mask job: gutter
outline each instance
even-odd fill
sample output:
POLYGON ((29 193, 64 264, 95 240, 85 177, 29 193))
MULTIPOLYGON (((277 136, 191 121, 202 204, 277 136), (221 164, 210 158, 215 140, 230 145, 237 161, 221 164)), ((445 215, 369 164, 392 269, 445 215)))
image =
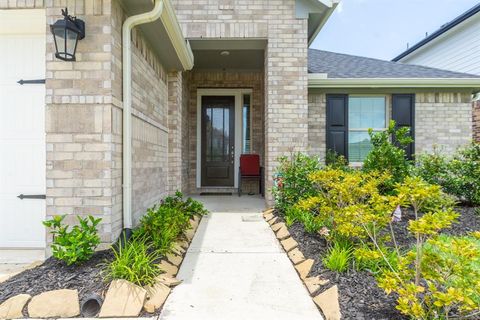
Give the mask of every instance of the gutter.
POLYGON ((325 74, 308 74, 308 88, 413 88, 467 88, 471 88, 480 90, 480 78, 327 78, 325 74))
POLYGON ((123 69, 123 221, 124 235, 123 240, 126 241, 131 234, 133 226, 132 207, 132 145, 131 141, 132 135, 132 77, 132 52, 131 31, 136 26, 154 21, 160 18, 162 14, 164 6, 164 0, 155 0, 154 8, 149 12, 136 15, 127 18, 122 27, 123 69))

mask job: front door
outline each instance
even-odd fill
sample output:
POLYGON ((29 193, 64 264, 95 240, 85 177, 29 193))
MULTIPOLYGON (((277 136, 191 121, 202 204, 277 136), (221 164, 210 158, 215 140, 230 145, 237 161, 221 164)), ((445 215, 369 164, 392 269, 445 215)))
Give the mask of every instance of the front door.
POLYGON ((202 186, 209 187, 234 187, 234 171, 235 130, 234 126, 235 122, 235 96, 202 96, 201 107, 202 114, 201 121, 201 167, 202 171, 201 178, 202 186))

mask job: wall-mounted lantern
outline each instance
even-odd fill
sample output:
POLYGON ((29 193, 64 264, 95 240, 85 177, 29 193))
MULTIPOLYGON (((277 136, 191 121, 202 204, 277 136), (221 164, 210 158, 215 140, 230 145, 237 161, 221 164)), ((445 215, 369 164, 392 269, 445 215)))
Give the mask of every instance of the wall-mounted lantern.
POLYGON ((75 61, 75 54, 77 47, 77 43, 85 37, 85 25, 84 21, 68 15, 68 10, 66 7, 64 11, 62 8, 62 14, 65 18, 61 20, 57 20, 54 24, 50 26, 54 39, 56 51, 55 56, 57 58, 66 61, 75 61))

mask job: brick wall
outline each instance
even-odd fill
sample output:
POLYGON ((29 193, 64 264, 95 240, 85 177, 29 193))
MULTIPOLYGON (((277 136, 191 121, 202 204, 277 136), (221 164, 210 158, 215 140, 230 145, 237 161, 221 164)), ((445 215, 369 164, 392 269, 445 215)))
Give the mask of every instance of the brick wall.
POLYGON ((416 98, 415 147, 417 153, 432 151, 433 146, 436 145, 444 152, 448 154, 452 153, 459 147, 471 141, 472 137, 472 114, 471 95, 468 93, 417 93, 416 98))
POLYGON ((252 89, 251 105, 252 119, 252 153, 259 153, 263 164, 264 156, 264 128, 263 124, 264 104, 263 71, 237 72, 231 71, 227 72, 217 71, 195 71, 188 73, 189 103, 188 123, 189 141, 189 152, 188 159, 189 163, 188 174, 188 190, 191 192, 199 192, 196 187, 197 139, 197 90, 200 88, 233 88, 252 89))
POLYGON ((475 100, 477 101, 472 102, 473 112, 473 138, 476 142, 480 142, 480 100, 475 100))
POLYGON ((33 8, 43 8, 44 6, 44 0, 0 0, 0 9, 14 9, 33 8))
MULTIPOLYGON (((272 186, 272 176, 278 157, 294 150, 306 152, 308 135, 307 66, 307 19, 295 19, 295 0, 272 0, 268 1, 248 0, 216 0, 208 1, 186 0, 173 0, 174 5, 185 36, 189 38, 231 38, 235 39, 256 38, 267 39, 268 43, 265 54, 265 77, 264 81, 265 99, 264 117, 265 121, 264 135, 265 139, 264 154, 266 169, 267 190, 272 186)), ((271 203, 273 198, 267 191, 267 200, 271 203)))
MULTIPOLYGON (((472 110, 470 102, 470 95, 463 93, 416 93, 415 134, 415 139, 416 153, 431 152, 434 145, 438 146, 445 154, 450 154, 455 151, 458 147, 467 143, 472 139, 472 110)), ((308 133, 309 153, 325 158, 326 149, 326 93, 309 93, 309 118, 308 133)), ((391 94, 386 94, 387 98, 387 107, 391 116, 391 94)))

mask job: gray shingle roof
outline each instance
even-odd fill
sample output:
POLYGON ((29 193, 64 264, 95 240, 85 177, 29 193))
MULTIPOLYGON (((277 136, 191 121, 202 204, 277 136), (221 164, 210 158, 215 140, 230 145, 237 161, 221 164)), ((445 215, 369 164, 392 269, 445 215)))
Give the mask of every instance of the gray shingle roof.
POLYGON ((480 78, 480 76, 450 71, 415 65, 363 57, 313 49, 309 49, 308 56, 308 73, 327 73, 329 78, 480 78))

